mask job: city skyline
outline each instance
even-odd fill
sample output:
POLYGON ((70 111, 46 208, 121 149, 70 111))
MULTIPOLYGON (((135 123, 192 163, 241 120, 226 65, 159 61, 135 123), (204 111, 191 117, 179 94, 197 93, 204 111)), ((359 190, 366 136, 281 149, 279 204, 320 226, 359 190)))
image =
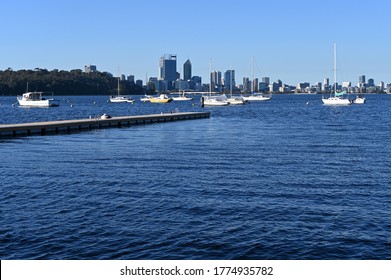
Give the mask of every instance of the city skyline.
POLYGON ((48 2, 43 0, 33 1, 6 1, 0 13, 0 21, 4 27, 1 32, 5 42, 1 45, 0 69, 11 68, 15 70, 40 68, 69 70, 78 69, 87 64, 97 65, 99 70, 116 73, 119 66, 123 73, 131 74, 145 82, 146 77, 159 77, 159 57, 166 53, 177 54, 178 70, 183 78, 183 64, 188 58, 192 63, 192 75, 200 75, 205 84, 209 79, 210 63, 213 71, 225 71, 231 68, 235 70, 236 81, 241 83, 242 77, 252 77, 252 57, 256 58, 254 77, 270 77, 271 82, 279 79, 287 84, 294 85, 300 82, 318 83, 328 76, 332 81, 333 73, 333 43, 338 45, 338 84, 348 80, 355 84, 358 76, 363 75, 375 79, 375 83, 391 83, 391 71, 387 67, 391 62, 391 56, 387 48, 389 43, 387 18, 384 12, 391 8, 391 3, 375 0, 369 3, 362 1, 330 1, 322 3, 307 0, 289 1, 248 1, 200 1, 195 5, 185 5, 180 1, 127 1, 115 0, 109 3, 98 1, 64 1, 48 2))

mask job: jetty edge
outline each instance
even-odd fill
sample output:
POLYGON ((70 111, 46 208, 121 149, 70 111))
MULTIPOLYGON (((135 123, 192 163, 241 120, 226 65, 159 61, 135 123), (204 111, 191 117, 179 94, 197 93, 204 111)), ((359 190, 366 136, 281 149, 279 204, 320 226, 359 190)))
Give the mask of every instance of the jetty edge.
POLYGON ((210 112, 177 112, 173 113, 167 113, 132 116, 125 116, 105 118, 91 118, 87 119, 65 120, 38 122, 14 124, 0 124, 0 138, 7 138, 24 136, 41 135, 68 133, 87 130, 119 127, 166 122, 206 118, 210 118, 210 112))

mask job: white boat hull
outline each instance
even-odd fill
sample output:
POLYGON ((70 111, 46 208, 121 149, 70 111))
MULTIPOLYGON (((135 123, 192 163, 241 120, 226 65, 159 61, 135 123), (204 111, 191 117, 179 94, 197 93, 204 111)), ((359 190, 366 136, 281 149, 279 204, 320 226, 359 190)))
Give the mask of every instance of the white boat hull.
POLYGON ((173 97, 171 98, 175 101, 186 101, 193 100, 193 98, 187 97, 173 97))
POLYGON ((228 98, 229 105, 243 105, 248 101, 246 101, 242 98, 228 98))
POLYGON ((134 103, 134 100, 128 97, 118 96, 116 97, 110 97, 110 99, 109 99, 111 103, 134 103))
POLYGON ((365 102, 365 98, 357 98, 352 101, 356 104, 364 104, 365 102))
POLYGON ((271 97, 259 95, 256 95, 252 96, 245 96, 243 97, 245 101, 267 101, 271 99, 271 97))
POLYGON ((20 106, 31 107, 58 107, 59 105, 59 101, 54 99, 35 100, 25 100, 21 98, 22 99, 18 99, 18 102, 20 106))
POLYGON ((341 106, 351 105, 351 101, 349 99, 336 97, 330 97, 328 98, 322 98, 322 101, 324 105, 341 106))

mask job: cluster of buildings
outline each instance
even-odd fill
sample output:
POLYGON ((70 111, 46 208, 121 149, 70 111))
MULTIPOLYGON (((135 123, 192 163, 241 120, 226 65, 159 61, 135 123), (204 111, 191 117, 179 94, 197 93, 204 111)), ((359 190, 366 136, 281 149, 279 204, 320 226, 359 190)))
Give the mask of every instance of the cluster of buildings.
MULTIPOLYGON (((159 65, 159 77, 149 77, 144 86, 142 80, 135 80, 133 75, 127 76, 121 74, 121 79, 137 84, 141 87, 145 86, 147 91, 156 92, 181 91, 185 91, 206 92, 210 90, 213 92, 237 92, 248 93, 253 92, 286 93, 327 93, 337 88, 337 90, 345 90, 350 93, 391 93, 391 84, 386 85, 381 81, 379 85, 375 85, 374 79, 370 78, 367 81, 365 75, 359 76, 358 84, 353 86, 351 82, 344 82, 341 84, 331 84, 329 78, 325 78, 323 82, 319 82, 312 85, 307 82, 299 83, 295 86, 284 84, 280 79, 275 82, 270 82, 270 77, 254 78, 244 77, 241 84, 236 84, 235 74, 235 70, 229 69, 222 73, 221 71, 211 71, 210 76, 210 80, 203 84, 201 77, 192 75, 192 63, 188 58, 183 65, 183 77, 177 70, 177 56, 173 54, 165 54, 160 58, 159 65)), ((97 71, 96 66, 92 65, 87 65, 84 71, 88 73, 97 71)))

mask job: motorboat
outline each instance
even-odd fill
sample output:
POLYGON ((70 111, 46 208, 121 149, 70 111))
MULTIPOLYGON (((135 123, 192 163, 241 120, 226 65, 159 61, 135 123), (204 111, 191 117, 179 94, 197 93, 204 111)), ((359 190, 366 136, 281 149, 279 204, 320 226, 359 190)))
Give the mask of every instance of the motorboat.
POLYGON ((167 103, 173 101, 173 99, 169 97, 165 94, 161 94, 157 97, 150 97, 149 100, 151 103, 167 103))
POLYGON ((361 94, 359 94, 354 100, 353 98, 353 103, 358 104, 364 104, 366 100, 364 96, 361 94))
POLYGON ((17 99, 20 106, 35 107, 58 107, 59 105, 59 100, 52 98, 45 98, 42 96, 44 92, 26 92, 21 96, 17 96, 17 99))

